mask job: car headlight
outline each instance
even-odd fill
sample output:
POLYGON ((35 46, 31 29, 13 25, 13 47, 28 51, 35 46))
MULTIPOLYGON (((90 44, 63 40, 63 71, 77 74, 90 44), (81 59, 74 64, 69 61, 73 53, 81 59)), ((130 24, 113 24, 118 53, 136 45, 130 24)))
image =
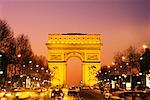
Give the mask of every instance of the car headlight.
POLYGON ((54 94, 53 92, 51 96, 54 96, 54 94))
POLYGON ((16 96, 17 97, 20 95, 17 93, 16 96))
POLYGON ((6 93, 5 96, 8 97, 12 95, 11 93, 6 93))
POLYGON ((60 93, 61 96, 63 96, 63 93, 60 93))

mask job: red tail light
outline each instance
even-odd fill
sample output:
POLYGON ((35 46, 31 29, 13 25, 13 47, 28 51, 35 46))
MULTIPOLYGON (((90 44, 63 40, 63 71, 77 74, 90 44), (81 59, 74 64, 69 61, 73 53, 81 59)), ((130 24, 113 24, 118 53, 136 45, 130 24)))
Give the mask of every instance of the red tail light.
POLYGON ((114 92, 110 93, 113 95, 114 95, 114 92))
POLYGON ((121 96, 124 97, 124 93, 122 93, 121 96))

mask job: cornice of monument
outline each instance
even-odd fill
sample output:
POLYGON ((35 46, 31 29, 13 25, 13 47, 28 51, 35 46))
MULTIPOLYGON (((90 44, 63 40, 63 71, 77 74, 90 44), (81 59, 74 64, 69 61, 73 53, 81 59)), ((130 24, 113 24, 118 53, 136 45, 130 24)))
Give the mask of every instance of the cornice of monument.
POLYGON ((50 33, 47 35, 101 35, 101 33, 87 33, 75 32, 67 32, 65 33, 50 33))

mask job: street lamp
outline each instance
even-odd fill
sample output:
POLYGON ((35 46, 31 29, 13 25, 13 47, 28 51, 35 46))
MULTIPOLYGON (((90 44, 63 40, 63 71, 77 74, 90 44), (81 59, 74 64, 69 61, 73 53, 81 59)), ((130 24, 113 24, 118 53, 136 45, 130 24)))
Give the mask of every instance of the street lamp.
POLYGON ((142 46, 145 50, 147 47, 147 45, 143 44, 142 46))
POLYGON ((44 67, 42 67, 41 70, 44 70, 44 67))
POLYGON ((29 63, 31 64, 32 62, 30 59, 29 63))
POLYGON ((17 57, 20 58, 21 56, 21 54, 18 54, 17 57))
POLYGON ((122 66, 119 67, 122 68, 122 66))
POLYGON ((112 65, 115 65, 114 61, 113 63, 112 61, 112 65))
POLYGON ((26 67, 24 64, 23 67, 26 67))
POLYGON ((125 60, 127 58, 124 56, 122 56, 122 60, 125 60))
POLYGON ((107 68, 110 68, 110 65, 108 65, 107 68))
POLYGON ((132 77, 133 73, 132 65, 132 62, 126 60, 128 59, 124 56, 122 56, 122 61, 126 63, 127 67, 128 66, 130 62, 130 68, 131 66, 130 71, 130 79, 131 89, 133 89, 132 79, 133 81, 132 77))
POLYGON ((37 69, 39 66, 40 65, 36 65, 37 69))
MULTIPOLYGON (((20 68, 21 64, 21 61, 18 59, 21 58, 22 55, 21 54, 17 54, 17 64, 19 65, 19 69, 22 70, 18 73, 21 74, 23 70, 21 66, 20 68)), ((15 72, 14 79, 17 79, 18 82, 19 80, 17 76, 19 76, 17 74, 17 69, 16 71, 17 66, 15 66, 15 72)), ((16 82, 13 83, 16 84, 16 82)))
POLYGON ((144 44, 142 45, 143 49, 147 50, 145 49, 150 48, 150 44, 148 42, 147 44, 144 44))

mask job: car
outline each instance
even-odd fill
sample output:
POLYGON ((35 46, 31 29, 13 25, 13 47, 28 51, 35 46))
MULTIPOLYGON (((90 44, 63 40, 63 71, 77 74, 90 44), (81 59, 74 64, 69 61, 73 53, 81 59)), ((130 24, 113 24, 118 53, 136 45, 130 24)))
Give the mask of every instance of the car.
POLYGON ((104 92, 104 86, 100 86, 100 88, 99 88, 102 95, 104 92))
POLYGON ((68 95, 68 93, 69 89, 67 88, 62 88, 62 90, 64 94, 64 95, 68 95))
POLYGON ((89 90, 92 89, 88 86, 83 86, 82 89, 85 90, 89 90))
POLYGON ((31 92, 29 89, 26 89, 22 87, 16 87, 18 88, 14 88, 12 92, 13 93, 14 93, 16 99, 22 100, 31 98, 32 93, 31 92))
POLYGON ((0 98, 4 97, 4 96, 6 92, 6 90, 4 89, 0 89, 0 98))
POLYGON ((72 86, 74 87, 69 87, 68 94, 71 95, 75 95, 79 93, 80 92, 80 88, 78 87, 72 86))
POLYGON ((30 98, 30 93, 26 91, 15 91, 16 100, 17 99, 18 99, 22 100, 23 98, 23 100, 26 99, 30 98))
POLYGON ((150 93, 150 88, 148 87, 146 87, 145 90, 146 93, 150 93))
POLYGON ((5 94, 5 98, 7 98, 9 100, 14 100, 15 98, 15 93, 13 92, 7 91, 5 94))
POLYGON ((139 90, 144 91, 145 89, 145 87, 141 85, 137 86, 135 86, 135 91, 141 91, 139 90))
POLYGON ((58 88, 57 88, 53 90, 52 89, 51 97, 52 99, 59 98, 57 99, 61 98, 60 99, 64 98, 64 94, 62 90, 58 88))
POLYGON ((115 99, 115 100, 119 99, 123 99, 124 97, 124 91, 120 89, 116 88, 118 89, 110 89, 110 91, 105 93, 105 98, 115 99))
POLYGON ((94 86, 94 89, 99 90, 100 89, 99 86, 94 86))
POLYGON ((30 95, 31 100, 38 100, 40 95, 38 92, 34 91, 28 91, 28 92, 30 95))
POLYGON ((42 92, 42 88, 41 88, 37 87, 39 88, 35 88, 33 89, 39 93, 42 92))
POLYGON ((113 95, 109 92, 104 92, 104 95, 105 99, 108 99, 113 95))
POLYGON ((17 92, 21 91, 25 91, 25 88, 19 87, 11 89, 16 92, 17 90, 17 92))

